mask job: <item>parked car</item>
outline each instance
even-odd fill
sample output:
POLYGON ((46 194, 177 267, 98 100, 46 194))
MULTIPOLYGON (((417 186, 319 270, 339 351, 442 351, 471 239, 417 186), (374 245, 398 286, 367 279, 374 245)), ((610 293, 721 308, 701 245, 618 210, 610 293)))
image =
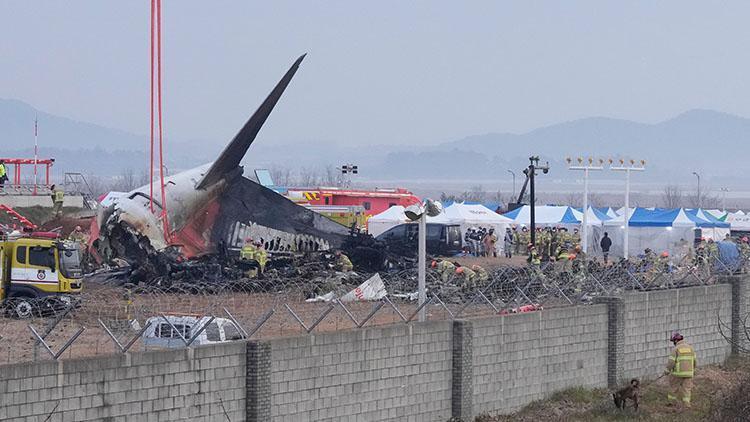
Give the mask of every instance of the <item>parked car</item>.
POLYGON ((243 339, 240 329, 230 320, 223 318, 216 318, 209 323, 211 317, 183 316, 170 315, 165 317, 159 316, 149 318, 146 323, 150 324, 143 334, 142 339, 145 345, 163 348, 182 348, 186 346, 182 338, 189 341, 198 330, 208 323, 206 327, 193 342, 191 346, 220 343, 243 339))
MULTIPOLYGON (((427 223, 426 244, 428 254, 439 256, 452 256, 461 252, 463 246, 460 226, 440 223, 427 223)), ((392 249, 397 249, 404 248, 416 252, 419 230, 419 225, 416 223, 406 223, 393 227, 375 238, 384 242, 392 249)))

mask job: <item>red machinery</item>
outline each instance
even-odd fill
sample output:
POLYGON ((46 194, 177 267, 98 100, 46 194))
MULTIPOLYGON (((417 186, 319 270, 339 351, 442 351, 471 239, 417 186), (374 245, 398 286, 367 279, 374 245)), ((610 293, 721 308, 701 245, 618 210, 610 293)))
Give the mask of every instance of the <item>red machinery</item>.
MULTIPOLYGON (((33 158, 29 159, 25 158, 0 158, 6 166, 10 165, 14 166, 12 172, 13 176, 11 180, 11 184, 16 186, 21 185, 21 165, 34 165, 35 161, 33 158)), ((45 159, 36 159, 36 164, 45 166, 45 179, 44 186, 50 186, 50 170, 55 161, 54 157, 45 159)))
POLYGON ((12 222, 12 228, 17 228, 17 224, 23 226, 24 228, 37 229, 37 225, 34 224, 29 220, 17 212, 12 208, 6 205, 0 204, 0 212, 6 213, 12 222))

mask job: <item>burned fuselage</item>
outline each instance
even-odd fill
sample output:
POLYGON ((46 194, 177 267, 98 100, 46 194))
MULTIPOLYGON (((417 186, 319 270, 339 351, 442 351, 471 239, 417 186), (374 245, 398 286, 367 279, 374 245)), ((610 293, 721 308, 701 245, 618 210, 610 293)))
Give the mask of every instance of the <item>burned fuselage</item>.
POLYGON ((183 258, 190 258, 220 251, 224 248, 240 248, 247 237, 262 242, 270 251, 307 251, 324 250, 339 246, 348 234, 347 229, 322 216, 295 204, 273 191, 243 177, 240 162, 305 57, 301 56, 290 68, 265 100, 214 162, 166 178, 164 184, 166 204, 150 197, 150 192, 161 192, 157 182, 153 187, 147 185, 114 199, 111 204, 100 210, 96 223, 92 230, 93 248, 105 262, 117 258, 130 262, 156 261, 155 254, 166 254, 183 258), (165 231, 162 217, 162 205, 166 205, 168 226, 165 231))

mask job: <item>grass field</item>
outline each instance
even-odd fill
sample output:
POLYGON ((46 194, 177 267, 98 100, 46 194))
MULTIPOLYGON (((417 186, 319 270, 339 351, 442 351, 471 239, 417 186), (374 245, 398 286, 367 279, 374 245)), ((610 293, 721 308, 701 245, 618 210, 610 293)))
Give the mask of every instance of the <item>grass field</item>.
POLYGON ((573 388, 556 393, 546 400, 534 402, 518 412, 511 415, 496 416, 484 415, 476 418, 476 422, 543 421, 683 421, 750 421, 750 416, 747 412, 747 392, 750 385, 750 358, 729 360, 725 365, 700 368, 696 374, 692 405, 690 409, 674 406, 667 400, 668 380, 663 378, 653 382, 642 380, 640 409, 637 413, 630 407, 623 411, 615 408, 611 395, 612 391, 605 389, 595 389, 573 388))

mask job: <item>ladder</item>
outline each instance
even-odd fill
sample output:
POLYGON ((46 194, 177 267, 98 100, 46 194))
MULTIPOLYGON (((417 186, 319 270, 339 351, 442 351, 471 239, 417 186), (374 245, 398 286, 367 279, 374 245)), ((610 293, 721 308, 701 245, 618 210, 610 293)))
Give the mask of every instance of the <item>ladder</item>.
POLYGON ((76 195, 81 195, 83 198, 83 203, 85 208, 90 210, 92 209, 90 200, 93 200, 94 194, 90 186, 83 175, 84 174, 78 173, 66 172, 64 175, 64 190, 67 194, 76 195))

